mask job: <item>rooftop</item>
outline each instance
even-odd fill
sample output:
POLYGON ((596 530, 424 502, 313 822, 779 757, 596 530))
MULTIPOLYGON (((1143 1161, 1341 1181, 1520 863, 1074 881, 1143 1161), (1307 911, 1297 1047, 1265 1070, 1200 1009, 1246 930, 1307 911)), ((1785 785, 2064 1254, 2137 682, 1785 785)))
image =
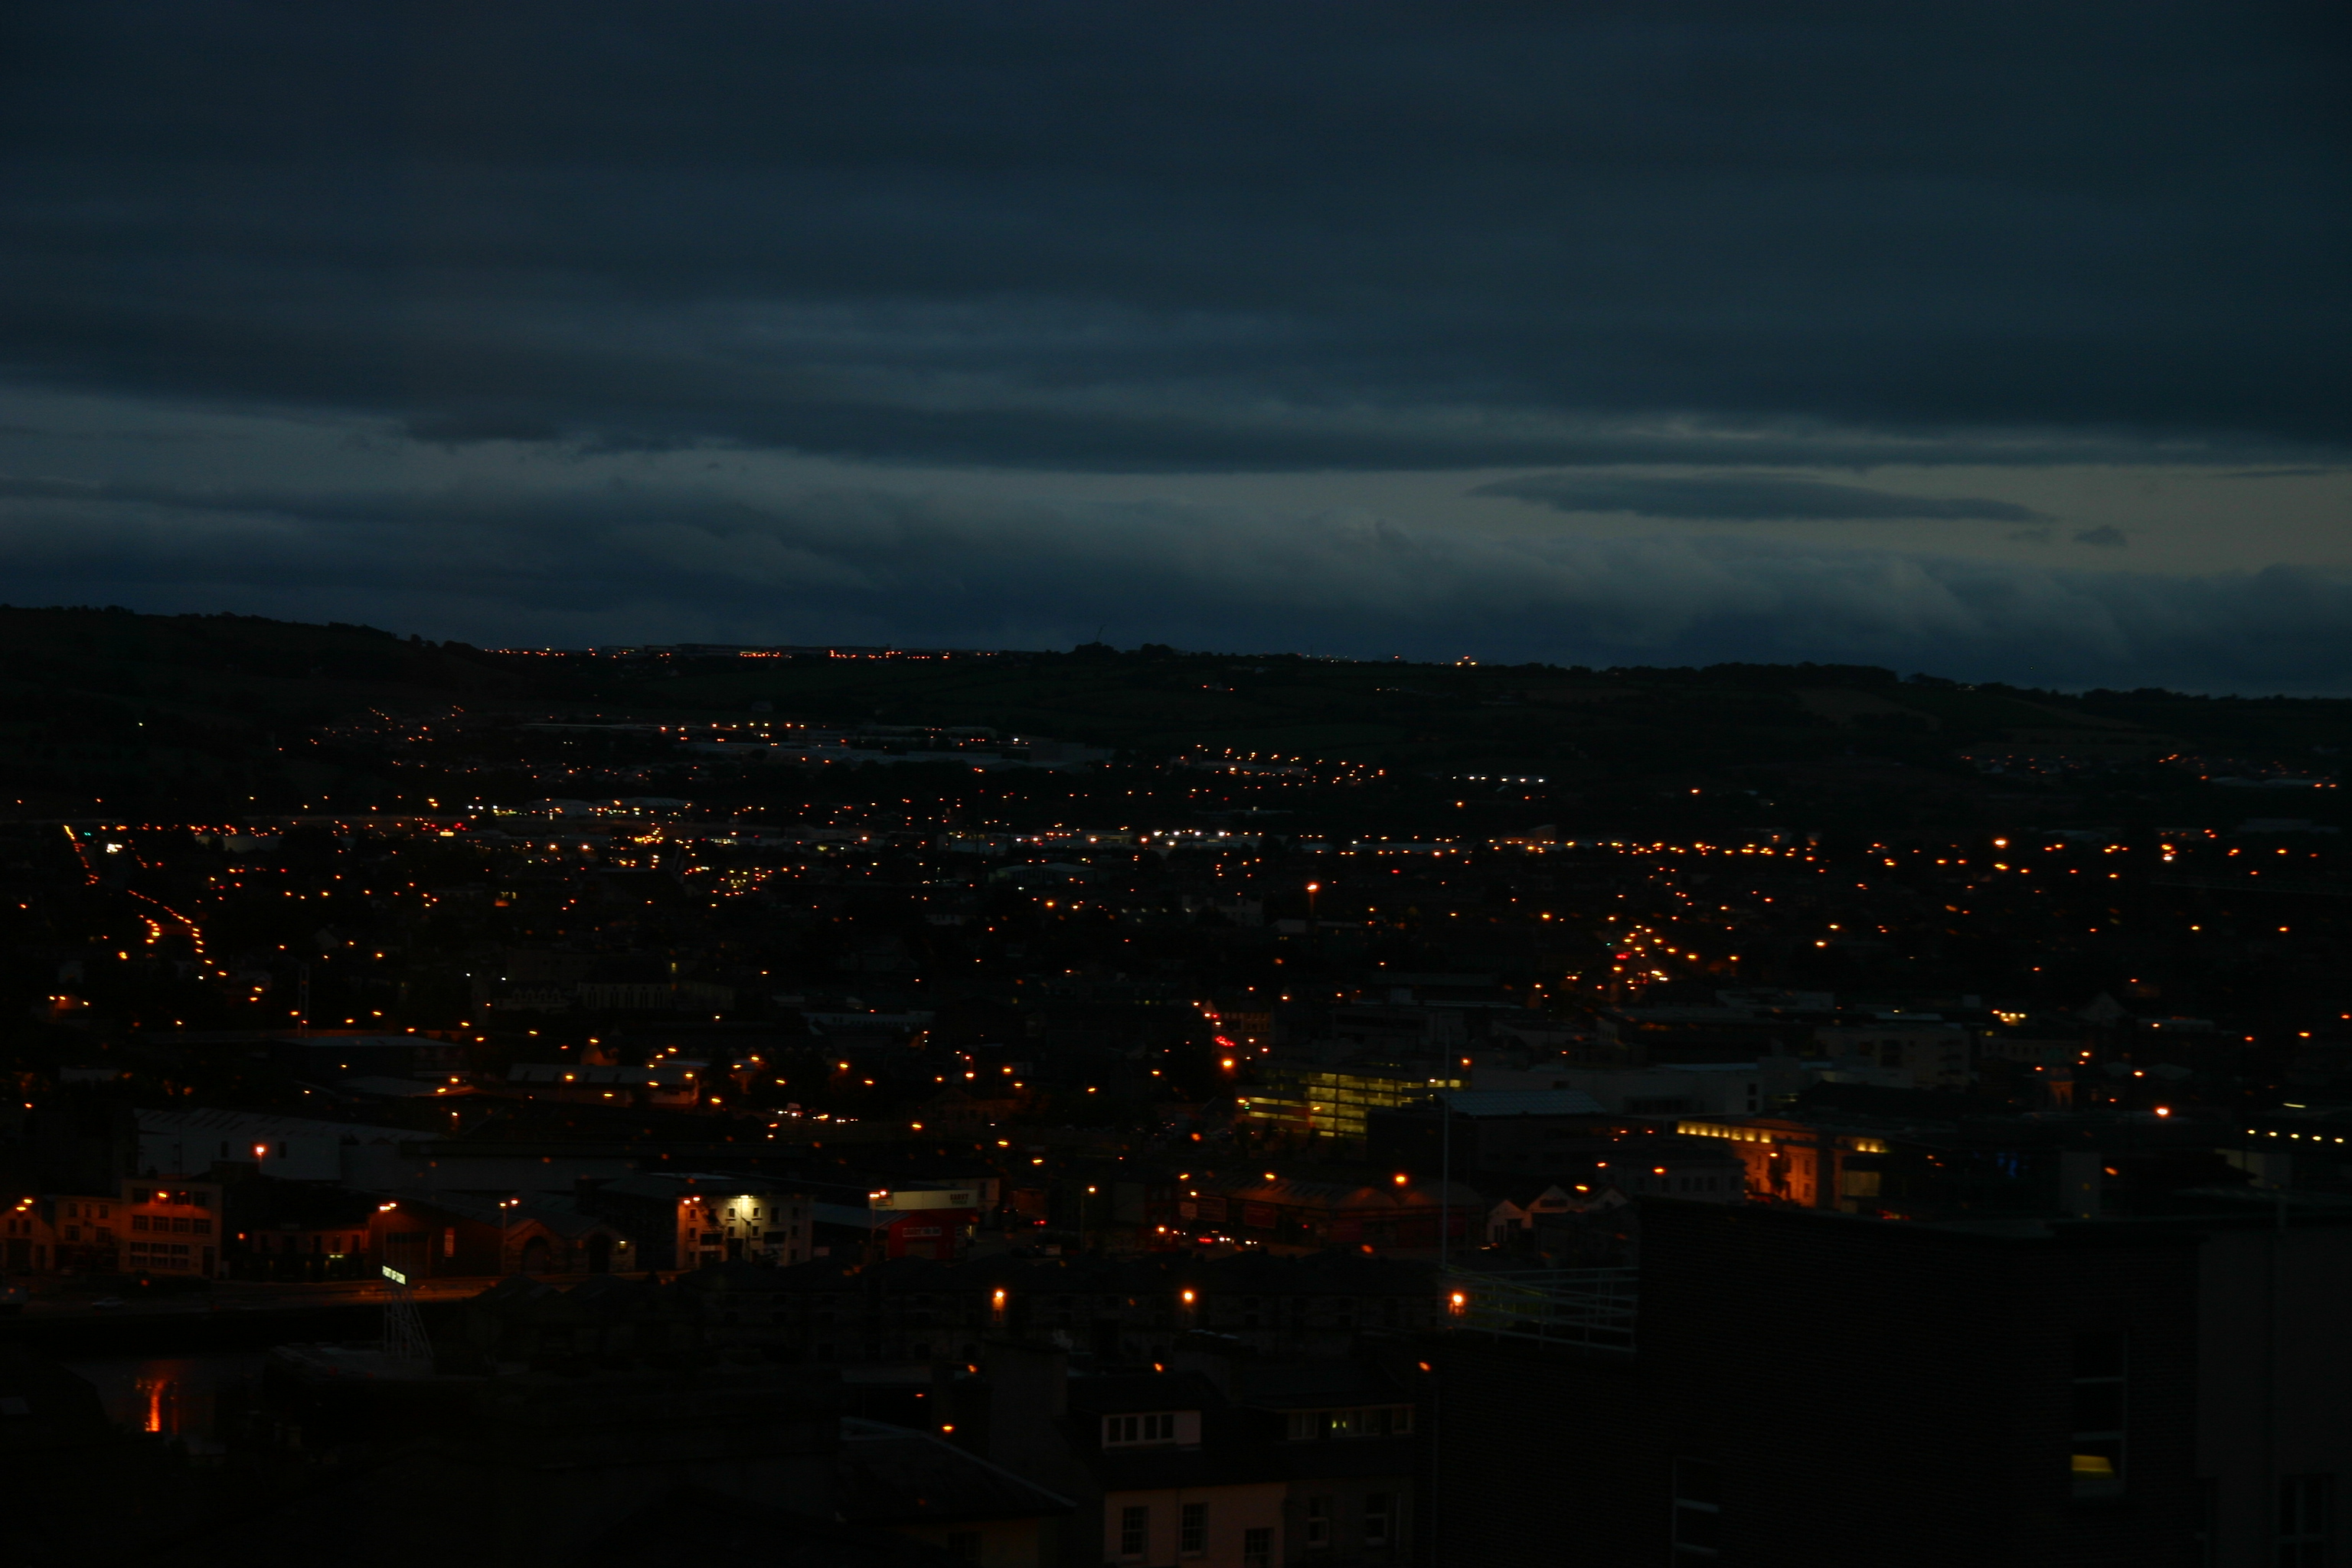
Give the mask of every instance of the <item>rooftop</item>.
POLYGON ((1067 1500, 929 1433, 859 1418, 844 1418, 838 1456, 836 1504, 842 1518, 850 1523, 882 1526, 1035 1517, 1070 1512, 1074 1505, 1067 1500))

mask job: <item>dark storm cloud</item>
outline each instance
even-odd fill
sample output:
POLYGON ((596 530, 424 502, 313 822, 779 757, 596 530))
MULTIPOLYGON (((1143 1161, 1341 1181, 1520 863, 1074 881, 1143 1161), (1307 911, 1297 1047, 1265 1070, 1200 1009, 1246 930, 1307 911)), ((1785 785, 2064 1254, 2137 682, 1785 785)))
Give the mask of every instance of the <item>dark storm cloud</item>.
POLYGON ((1486 484, 1469 493, 1529 500, 1566 512, 1626 513, 1661 519, 1723 521, 1984 520, 2017 523, 2047 521, 2045 515, 2020 504, 1987 499, 1920 497, 1869 488, 1764 475, 1692 478, 1581 475, 1538 475, 1486 484))
POLYGON ((431 442, 757 443, 871 458, 1125 468, 2178 460, 2246 465, 2339 460, 2352 420, 2343 28, 2321 8, 2214 5, 1117 5, 828 4, 413 6, 407 5, 15 5, 0 24, 0 357, 20 383, 378 417, 431 442))
POLYGON ((2309 689, 2352 686, 2352 589, 2290 568, 2178 578, 2122 572, 2124 529, 2073 528, 2005 500, 1823 482, 1823 471, 2173 463, 2279 479, 2352 465, 2352 216, 2345 28, 2336 12, 2263 5, 1636 4, 1538 6, 857 4, 127 5, 0 7, 0 367, 14 478, 0 481, 0 575, 7 597, 360 618, 480 640, 776 637, 1032 645, 1086 637, 1602 662, 1811 658, 2046 681, 2309 689), (1307 492, 1185 478, 1190 471, 1385 468, 1543 470, 1488 492, 1677 521, 1638 539, 1516 538, 1193 497, 1307 492), (756 496, 756 477, 813 466, 747 463, 724 494, 677 479, 696 459, 634 456, 756 446, 892 464, 1169 471, 1160 505, 1033 505, 895 479, 756 496), (1773 542, 1770 523, 1839 518, 2000 524, 2033 564, 1843 550, 1773 542))
POLYGON ((514 416, 474 415, 454 412, 413 418, 404 425, 404 434, 412 440, 450 446, 502 441, 537 443, 555 440, 562 434, 556 426, 541 420, 514 416))
POLYGON ((2352 686, 2352 586, 2339 576, 2289 568, 2183 578, 1786 546, 1748 537, 1501 538, 1330 513, 1275 517, 1172 504, 1045 507, 862 489, 812 490, 755 505, 730 496, 620 486, 559 495, 328 495, 123 486, 104 490, 17 481, 0 500, 0 575, 16 603, 114 602, 151 610, 236 610, 316 618, 325 603, 341 617, 488 642, 591 643, 650 639, 902 641, 977 647, 1068 646, 1106 626, 1116 642, 1597 664, 1800 659, 1870 663, 2047 685, 2170 683, 2199 689, 2318 691, 2352 686))
POLYGON ((2259 479, 2290 478, 2312 478, 2331 476, 2342 470, 2321 466, 2226 472, 2218 477, 2232 479, 2259 479))

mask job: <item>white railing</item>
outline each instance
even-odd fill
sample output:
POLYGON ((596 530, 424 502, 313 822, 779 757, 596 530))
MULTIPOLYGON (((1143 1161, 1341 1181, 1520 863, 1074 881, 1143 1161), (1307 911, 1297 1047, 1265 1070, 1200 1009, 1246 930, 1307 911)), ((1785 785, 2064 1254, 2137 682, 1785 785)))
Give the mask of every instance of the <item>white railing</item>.
POLYGON ((1444 1321, 1454 1330, 1630 1353, 1633 1350, 1638 1298, 1635 1268, 1551 1269, 1487 1272, 1450 1267, 1443 1275, 1444 1321))
POLYGON ((384 1301, 384 1330, 381 1351, 386 1362, 404 1366, 429 1370, 434 1360, 431 1347, 405 1274, 386 1265, 382 1269, 384 1301))

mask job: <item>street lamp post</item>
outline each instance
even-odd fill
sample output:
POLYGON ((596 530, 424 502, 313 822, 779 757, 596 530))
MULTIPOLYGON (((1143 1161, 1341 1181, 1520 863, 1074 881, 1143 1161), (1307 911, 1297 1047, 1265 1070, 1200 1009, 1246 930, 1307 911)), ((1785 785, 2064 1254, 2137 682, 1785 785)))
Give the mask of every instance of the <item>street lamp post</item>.
POLYGON ((1442 1279, 1450 1266, 1451 1198, 1451 1133, 1453 1112, 1451 1102, 1442 1089, 1437 1098, 1442 1118, 1441 1128, 1440 1263, 1442 1279))

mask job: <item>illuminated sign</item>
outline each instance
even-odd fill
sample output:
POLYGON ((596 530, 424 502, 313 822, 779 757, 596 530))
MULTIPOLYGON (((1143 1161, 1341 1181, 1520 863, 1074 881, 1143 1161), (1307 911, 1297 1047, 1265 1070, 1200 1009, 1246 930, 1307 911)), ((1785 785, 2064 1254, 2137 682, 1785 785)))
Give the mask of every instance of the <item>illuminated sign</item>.
POLYGON ((385 1264, 382 1268, 383 1277, 393 1283, 404 1286, 408 1285, 408 1279, 405 1274, 385 1264))
POLYGON ((978 1193, 972 1190, 946 1190, 897 1189, 869 1193, 869 1207, 874 1209, 911 1210, 974 1208, 978 1206, 978 1193))

